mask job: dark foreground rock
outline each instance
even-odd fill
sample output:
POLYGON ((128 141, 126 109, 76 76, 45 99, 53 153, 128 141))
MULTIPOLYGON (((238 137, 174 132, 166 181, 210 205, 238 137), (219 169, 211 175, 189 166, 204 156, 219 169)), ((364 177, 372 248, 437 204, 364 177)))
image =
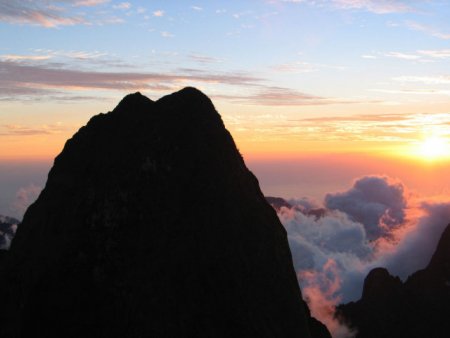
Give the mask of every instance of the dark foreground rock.
POLYGON ((286 233, 273 210, 262 196, 257 180, 247 168, 222 120, 207 97, 193 88, 187 88, 154 102, 138 93, 126 96, 112 112, 95 116, 68 141, 49 174, 47 183, 39 198, 27 211, 10 249, 0 267, 0 337, 9 337, 311 337, 311 332, 323 337, 329 336, 323 325, 311 318, 301 295, 293 268, 286 233))
POLYGON ((386 269, 378 268, 371 271, 365 279, 363 294, 359 301, 339 306, 338 316, 359 332, 356 337, 367 338, 389 337, 445 338, 450 337, 450 226, 449 224, 442 235, 435 252, 428 266, 410 276, 404 284, 399 278, 391 276, 386 269))

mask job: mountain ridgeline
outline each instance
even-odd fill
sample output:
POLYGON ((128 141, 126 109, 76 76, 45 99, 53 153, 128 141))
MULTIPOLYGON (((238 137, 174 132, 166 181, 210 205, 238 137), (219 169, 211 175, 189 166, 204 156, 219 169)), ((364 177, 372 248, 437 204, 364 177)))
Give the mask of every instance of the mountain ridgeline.
POLYGON ((2 259, 0 269, 0 334, 2 338, 21 337, 330 337, 325 327, 310 316, 308 308, 302 300, 294 269, 285 231, 276 214, 262 195, 256 178, 247 168, 232 139, 210 100, 195 88, 187 88, 154 102, 138 93, 126 96, 112 112, 95 116, 70 139, 55 160, 44 189, 35 203, 29 207, 7 254, 2 259))

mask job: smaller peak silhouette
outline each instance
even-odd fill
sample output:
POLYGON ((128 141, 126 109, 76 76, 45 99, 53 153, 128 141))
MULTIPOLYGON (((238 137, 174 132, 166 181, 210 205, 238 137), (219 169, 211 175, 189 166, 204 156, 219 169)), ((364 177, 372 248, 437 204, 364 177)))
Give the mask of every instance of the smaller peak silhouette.
POLYGON ((371 299, 379 301, 385 299, 392 297, 399 292, 400 288, 402 287, 402 283, 399 277, 392 276, 386 268, 377 267, 371 270, 365 279, 364 283, 363 292, 362 298, 366 301, 371 299))
POLYGON ((365 279, 362 299, 338 307, 338 316, 358 331, 355 338, 373 338, 377 337, 393 338, 402 337, 419 338, 426 337, 445 338, 449 337, 450 327, 449 317, 450 309, 450 224, 445 230, 442 235, 429 265, 425 268, 414 273, 403 284, 398 277, 393 277, 385 268, 377 268, 372 270, 365 279))
POLYGON ((120 102, 114 110, 114 112, 119 112, 140 111, 144 111, 148 109, 154 102, 150 99, 139 92, 137 92, 130 94, 126 95, 120 102))
POLYGON ((427 269, 432 271, 438 273, 442 274, 446 279, 450 280, 450 223, 444 231, 440 239, 435 252, 427 268, 427 269))
POLYGON ((175 115, 180 118, 186 117, 195 119, 198 118, 205 119, 211 118, 215 120, 220 120, 220 116, 217 112, 211 100, 201 91, 193 87, 186 87, 181 90, 163 97, 156 102, 159 107, 163 107, 163 113, 168 113, 169 110, 172 116, 175 115))

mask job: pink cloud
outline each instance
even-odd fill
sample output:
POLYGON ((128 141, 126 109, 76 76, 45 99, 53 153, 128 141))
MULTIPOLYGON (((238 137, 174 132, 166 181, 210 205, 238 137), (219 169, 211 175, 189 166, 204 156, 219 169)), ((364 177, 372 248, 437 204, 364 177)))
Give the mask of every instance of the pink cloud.
POLYGON ((74 16, 66 15, 62 9, 58 7, 52 6, 45 2, 39 0, 34 2, 26 1, 9 0, 11 1, 0 1, 0 21, 16 24, 27 24, 38 25, 49 28, 86 23, 85 19, 79 16, 74 16))
POLYGON ((311 311, 312 316, 316 318, 326 325, 328 329, 334 338, 348 338, 352 337, 356 334, 334 316, 336 309, 336 305, 340 302, 341 298, 337 294, 341 286, 341 281, 338 272, 336 262, 330 258, 324 265, 322 271, 307 270, 299 273, 299 278, 303 283, 302 292, 307 303, 311 311))

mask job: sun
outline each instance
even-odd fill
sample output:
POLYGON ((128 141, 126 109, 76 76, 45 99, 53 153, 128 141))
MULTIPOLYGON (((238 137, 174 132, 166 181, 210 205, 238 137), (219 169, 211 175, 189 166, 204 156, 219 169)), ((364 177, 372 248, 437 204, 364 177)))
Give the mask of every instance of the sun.
POLYGON ((419 145, 418 152, 418 156, 426 160, 430 160, 434 161, 435 160, 442 159, 449 156, 449 147, 445 139, 437 136, 431 136, 424 139, 419 145))

